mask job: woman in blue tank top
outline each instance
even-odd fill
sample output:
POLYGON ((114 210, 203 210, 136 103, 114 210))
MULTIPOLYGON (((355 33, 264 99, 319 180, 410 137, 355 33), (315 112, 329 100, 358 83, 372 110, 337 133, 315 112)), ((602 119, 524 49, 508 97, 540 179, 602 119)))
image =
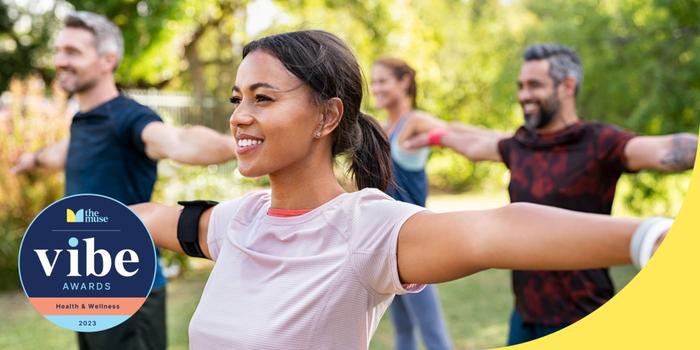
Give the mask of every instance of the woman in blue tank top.
MULTIPOLYGON (((402 60, 395 58, 384 58, 375 62, 372 71, 371 91, 376 100, 376 106, 387 111, 388 119, 385 128, 390 142, 393 173, 395 184, 387 189, 388 194, 397 200, 423 206, 426 202, 428 187, 425 165, 430 151, 426 148, 415 151, 409 151, 400 147, 400 143, 409 137, 414 124, 435 118, 426 113, 416 110, 416 88, 415 71, 402 60)), ((451 348, 449 337, 441 312, 437 291, 434 286, 429 285, 420 293, 408 295, 396 296, 390 308, 390 313, 396 336, 396 350, 418 349, 414 333, 415 325, 419 329, 426 348, 430 350, 451 348)))

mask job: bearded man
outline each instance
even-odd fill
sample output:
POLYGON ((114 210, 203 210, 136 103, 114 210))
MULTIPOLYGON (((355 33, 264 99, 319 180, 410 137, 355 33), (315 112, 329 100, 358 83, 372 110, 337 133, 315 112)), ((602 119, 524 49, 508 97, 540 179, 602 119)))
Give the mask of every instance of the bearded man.
MULTIPOLYGON (((649 170, 672 172, 687 170, 693 168, 697 147, 697 137, 686 133, 656 136, 639 136, 611 125, 580 120, 576 110, 576 99, 583 78, 581 62, 575 50, 556 44, 541 44, 528 47, 523 54, 524 61, 518 77, 518 101, 524 113, 524 124, 513 135, 456 123, 448 125, 436 119, 424 118, 403 146, 410 149, 433 145, 449 147, 473 161, 502 161, 511 172, 509 191, 511 202, 528 202, 591 213, 610 214, 617 182, 622 173, 649 170)), ((597 309, 614 295, 614 288, 607 268, 575 271, 512 271, 512 285, 515 296, 515 307, 511 317, 508 346, 539 338, 572 324, 597 309)))

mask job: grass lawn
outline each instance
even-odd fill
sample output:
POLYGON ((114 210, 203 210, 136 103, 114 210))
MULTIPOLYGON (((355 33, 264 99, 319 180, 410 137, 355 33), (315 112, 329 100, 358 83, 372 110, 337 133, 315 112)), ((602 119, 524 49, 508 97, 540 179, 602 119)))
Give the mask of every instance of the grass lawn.
MULTIPOLYGON (((461 280, 438 285, 444 313, 456 349, 476 349, 500 346, 504 345, 507 328, 507 323, 512 303, 510 288, 509 272, 502 270, 489 270, 461 280)), ((31 306, 23 293, 20 291, 0 293, 0 349, 77 349, 75 333, 60 328, 45 320, 31 306)), ((187 331, 189 321, 198 301, 209 271, 207 266, 189 273, 183 277, 170 281, 168 285, 168 339, 169 349, 188 350, 187 331)), ((484 208, 497 206, 507 203, 507 193, 484 195, 441 195, 431 197, 428 206, 435 211, 484 208)), ((388 315, 382 321, 374 337, 370 348, 374 350, 392 349, 393 336, 388 315)), ((612 268, 613 278, 617 287, 621 288, 634 276, 635 270, 629 266, 612 268)))

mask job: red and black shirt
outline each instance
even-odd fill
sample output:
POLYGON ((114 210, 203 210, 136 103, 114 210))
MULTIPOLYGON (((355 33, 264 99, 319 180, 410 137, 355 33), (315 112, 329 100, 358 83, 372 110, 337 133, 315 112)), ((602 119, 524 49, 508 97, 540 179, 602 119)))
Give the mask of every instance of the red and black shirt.
MULTIPOLYGON (((636 135, 606 124, 581 122, 569 126, 553 134, 539 135, 521 126, 512 137, 499 141, 498 148, 503 161, 511 172, 509 191, 511 202, 529 202, 583 212, 610 214, 617 182, 622 173, 626 171, 624 149, 627 142, 636 135)), ((607 269, 593 269, 572 271, 513 271, 512 278, 516 309, 525 322, 547 325, 563 325, 573 323, 595 310, 614 295, 614 288, 607 269)))

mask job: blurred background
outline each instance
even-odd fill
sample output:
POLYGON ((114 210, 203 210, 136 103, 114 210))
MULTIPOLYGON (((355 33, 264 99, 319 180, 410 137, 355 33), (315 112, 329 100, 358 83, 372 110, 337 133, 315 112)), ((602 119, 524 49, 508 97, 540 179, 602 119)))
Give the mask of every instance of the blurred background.
MULTIPOLYGON (((24 230, 39 211, 63 195, 62 173, 41 172, 15 177, 8 170, 21 151, 33 151, 66 137, 73 109, 70 98, 53 85, 52 38, 59 28, 63 16, 73 10, 87 10, 106 15, 123 30, 126 55, 116 74, 119 87, 132 97, 158 111, 164 119, 175 124, 203 124, 227 133, 231 106, 227 103, 244 43, 267 34, 298 29, 325 29, 349 42, 367 75, 374 60, 385 55, 403 58, 418 71, 418 107, 442 118, 511 132, 521 124, 522 114, 516 100, 516 80, 524 47, 537 42, 558 42, 576 49, 582 58, 585 76, 578 102, 579 117, 612 123, 644 135, 686 131, 696 133, 700 119, 700 11, 699 0, 558 0, 542 1, 516 0, 430 1, 384 0, 352 1, 328 0, 289 1, 177 0, 0 0, 0 291, 0 348, 76 348, 73 334, 43 321, 22 295, 17 273, 17 253, 24 230), (37 337, 37 330, 48 336, 37 337)), ((503 345, 511 300, 508 271, 490 271, 439 287, 455 347, 462 349, 503 345)), ((440 211, 506 205, 508 174, 503 164, 473 163, 448 151, 435 150, 428 165, 431 187, 430 208, 440 211)), ((244 179, 235 170, 235 163, 205 167, 186 167, 166 161, 161 162, 154 200, 171 204, 180 199, 205 198, 223 200, 266 185, 266 179, 244 179)), ((619 185, 613 215, 674 215, 679 210, 691 174, 663 175, 646 172, 623 177, 619 185)), ((187 324, 201 293, 210 266, 167 253, 164 258, 173 266, 168 305, 170 348, 187 348, 187 324)), ((373 341, 372 349, 391 349, 392 331, 385 319, 373 341)), ((613 272, 619 289, 634 275, 630 268, 617 268, 613 272)), ((372 100, 367 96, 364 108, 379 119, 386 117, 372 108, 372 100)))

